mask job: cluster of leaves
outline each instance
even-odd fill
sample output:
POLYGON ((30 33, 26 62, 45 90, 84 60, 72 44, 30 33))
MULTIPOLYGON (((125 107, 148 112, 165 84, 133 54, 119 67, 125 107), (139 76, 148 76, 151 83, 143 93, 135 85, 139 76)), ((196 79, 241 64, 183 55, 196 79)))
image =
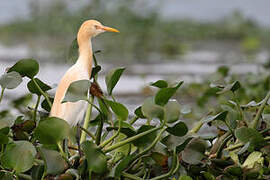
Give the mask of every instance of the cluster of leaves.
MULTIPOLYGON (((114 69, 106 75, 107 94, 102 92, 98 84, 98 74, 101 69, 94 56, 95 66, 93 70, 91 80, 82 80, 71 83, 67 91, 62 103, 82 101, 88 102, 88 106, 83 127, 70 127, 66 121, 55 117, 48 117, 48 113, 53 99, 47 92, 51 87, 35 77, 40 69, 37 61, 30 59, 20 60, 0 77, 0 84, 2 88, 1 99, 5 90, 16 88, 22 81, 23 76, 29 80, 27 87, 29 92, 38 97, 34 108, 29 107, 23 108, 18 106, 25 106, 24 102, 29 98, 25 97, 15 101, 20 113, 16 118, 7 111, 0 112, 0 179, 57 179, 61 180, 74 179, 150 179, 154 180, 163 179, 176 179, 180 180, 203 179, 209 180, 220 179, 270 179, 269 120, 270 91, 263 100, 257 103, 253 101, 243 106, 233 98, 227 101, 232 105, 221 104, 216 108, 218 112, 207 114, 192 127, 188 128, 184 119, 191 112, 185 110, 173 97, 183 83, 169 84, 164 79, 149 84, 156 89, 156 94, 152 97, 146 98, 142 104, 133 113, 129 113, 128 109, 114 98, 113 90, 125 69, 121 68, 114 69), (199 132, 204 130, 207 125, 216 127, 218 133, 215 133, 211 136, 202 136, 199 132), (92 107, 96 109, 96 113, 92 112, 92 107), (41 105, 42 111, 38 110, 41 105)), ((219 94, 235 94, 241 87, 240 81, 236 81, 225 86, 217 86, 219 94)))

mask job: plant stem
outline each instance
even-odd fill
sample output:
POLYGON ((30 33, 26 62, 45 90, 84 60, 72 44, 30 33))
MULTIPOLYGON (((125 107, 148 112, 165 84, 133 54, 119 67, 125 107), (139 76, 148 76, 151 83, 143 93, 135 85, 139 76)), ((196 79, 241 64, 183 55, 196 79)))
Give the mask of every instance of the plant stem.
POLYGON ((108 148, 104 150, 104 153, 106 153, 118 148, 127 144, 137 139, 153 132, 158 130, 162 128, 163 127, 158 127, 151 129, 142 133, 136 135, 126 139, 126 140, 119 142, 113 145, 108 147, 108 148))
POLYGON ((203 121, 199 121, 195 126, 195 127, 190 130, 190 133, 197 133, 203 125, 205 123, 203 121))
POLYGON ((36 116, 38 107, 40 102, 40 97, 42 96, 38 95, 37 101, 35 107, 33 117, 35 123, 36 121, 36 116))
MULTIPOLYGON (((234 150, 243 146, 245 145, 243 143, 239 143, 234 145, 233 145, 226 148, 225 149, 225 150, 230 151, 230 150, 234 150)), ((266 137, 265 136, 264 140, 269 141, 270 140, 270 136, 266 137)))
POLYGON ((136 116, 134 118, 130 120, 130 125, 132 125, 140 118, 136 116))
POLYGON ((143 179, 131 174, 124 172, 122 172, 122 175, 125 177, 129 178, 133 180, 143 180, 143 179))
POLYGON ((103 124, 103 116, 100 120, 98 128, 96 132, 96 144, 99 145, 100 143, 102 134, 103 126, 104 122, 103 124))
MULTIPOLYGON (((89 101, 90 103, 88 105, 84 121, 83 128, 83 129, 87 130, 88 128, 88 127, 90 120, 92 112, 92 105, 94 100, 94 96, 90 96, 90 100, 89 101)), ((84 130, 81 135, 80 142, 81 143, 83 143, 86 139, 86 133, 84 130)))
POLYGON ((166 129, 166 126, 165 128, 163 127, 155 139, 150 146, 149 146, 141 152, 134 157, 134 160, 145 154, 154 147, 159 140, 163 133, 166 129))
MULTIPOLYGON (((79 126, 79 128, 92 138, 94 141, 96 139, 95 135, 94 135, 89 131, 88 130, 83 128, 84 127, 79 126)), ((82 143, 81 141, 80 143, 82 143)))
POLYGON ((270 91, 269 91, 266 96, 257 113, 254 119, 251 124, 251 128, 252 128, 256 129, 258 125, 259 120, 267 103, 270 98, 270 91))
POLYGON ((92 172, 89 168, 89 180, 91 180, 92 172))
POLYGON ((23 179, 30 180, 32 180, 32 177, 29 175, 24 174, 20 173, 19 172, 18 177, 19 177, 23 179))
POLYGON ((5 88, 2 88, 0 98, 0 103, 1 103, 3 96, 5 88))
POLYGON ((67 163, 69 164, 68 158, 67 157, 64 151, 63 150, 61 143, 62 142, 58 142, 57 145, 60 151, 60 153, 67 163))
POLYGON ((33 81, 36 86, 40 92, 45 98, 47 102, 51 109, 52 106, 52 103, 50 102, 49 98, 46 93, 42 90, 34 78, 32 78, 33 81))
POLYGON ((112 141, 119 135, 121 128, 122 124, 121 126, 121 120, 118 120, 119 123, 117 132, 112 136, 108 139, 104 141, 104 142, 99 145, 100 148, 103 148, 104 147, 112 141))

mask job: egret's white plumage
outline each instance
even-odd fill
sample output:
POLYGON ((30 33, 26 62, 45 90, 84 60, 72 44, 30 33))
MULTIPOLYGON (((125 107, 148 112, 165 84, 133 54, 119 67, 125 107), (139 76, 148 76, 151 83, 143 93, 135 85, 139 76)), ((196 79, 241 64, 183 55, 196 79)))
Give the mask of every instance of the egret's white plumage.
POLYGON ((104 26, 99 22, 95 20, 89 20, 84 22, 81 26, 77 35, 77 39, 79 47, 79 57, 76 63, 71 67, 68 70, 62 78, 57 88, 53 104, 51 109, 50 116, 53 117, 57 117, 66 120, 69 124, 73 126, 77 124, 82 118, 87 103, 84 101, 61 103, 65 95, 67 89, 72 82, 85 79, 89 79, 91 77, 92 65, 92 49, 91 38, 101 33, 106 31, 115 32, 119 32, 118 30, 108 27, 104 26))

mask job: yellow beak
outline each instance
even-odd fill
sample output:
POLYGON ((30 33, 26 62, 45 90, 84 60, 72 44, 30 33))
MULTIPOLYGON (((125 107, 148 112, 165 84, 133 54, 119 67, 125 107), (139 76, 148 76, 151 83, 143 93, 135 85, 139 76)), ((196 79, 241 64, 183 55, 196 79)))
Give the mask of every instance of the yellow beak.
POLYGON ((110 27, 104 26, 102 29, 109 32, 115 32, 119 33, 119 30, 115 29, 110 27))

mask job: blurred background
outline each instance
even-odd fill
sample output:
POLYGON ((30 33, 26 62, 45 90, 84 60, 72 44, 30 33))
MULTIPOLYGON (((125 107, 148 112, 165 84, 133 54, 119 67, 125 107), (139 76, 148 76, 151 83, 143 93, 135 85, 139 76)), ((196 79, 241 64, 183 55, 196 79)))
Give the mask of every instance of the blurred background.
MULTIPOLYGON (((173 82, 184 79, 186 85, 190 83, 200 83, 217 78, 215 73, 220 73, 224 76, 228 73, 247 76, 251 73, 255 75, 269 73, 270 62, 269 58, 270 42, 270 0, 264 0, 256 1, 252 0, 228 0, 224 1, 208 0, 109 0, 82 0, 78 1, 68 0, 3 0, 0 6, 0 70, 2 74, 7 67, 11 66, 18 60, 22 58, 33 58, 38 60, 41 66, 38 77, 52 86, 56 86, 63 74, 77 58, 77 49, 72 44, 79 27, 84 20, 91 19, 96 19, 108 26, 114 27, 120 30, 121 34, 107 33, 103 34, 92 40, 94 50, 102 50, 96 55, 103 68, 100 83, 105 90, 104 76, 109 70, 115 67, 124 66, 126 70, 117 87, 115 92, 121 100, 130 105, 131 110, 135 108, 138 103, 142 103, 142 99, 153 91, 148 84, 161 78, 173 82)), ((6 92, 5 98, 11 98, 18 97, 27 92, 23 83, 19 88, 6 92)), ((200 96, 204 91, 195 86, 199 92, 192 89, 186 89, 188 95, 200 96)))

